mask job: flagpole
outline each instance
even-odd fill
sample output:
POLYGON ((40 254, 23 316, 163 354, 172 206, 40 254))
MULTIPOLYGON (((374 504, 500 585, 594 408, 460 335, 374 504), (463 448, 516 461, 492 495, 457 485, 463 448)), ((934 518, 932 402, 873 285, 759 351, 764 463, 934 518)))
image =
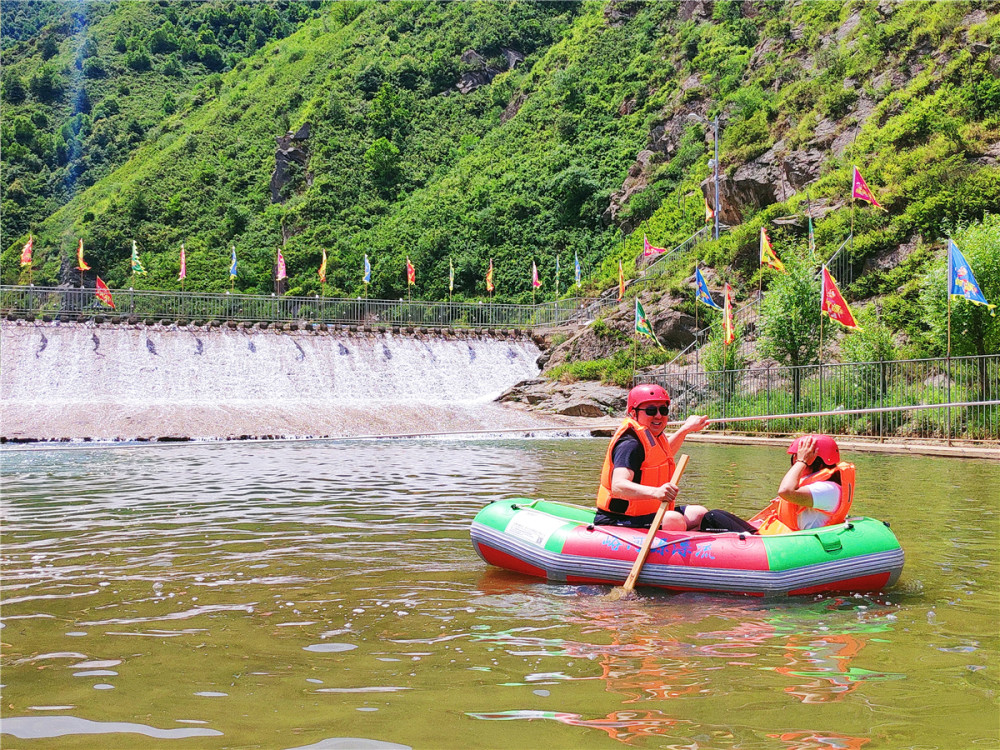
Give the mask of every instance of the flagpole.
POLYGON ((714 176, 715 198, 714 223, 714 239, 719 240, 719 180, 718 176, 719 170, 719 116, 716 114, 714 125, 714 149, 715 153, 714 160, 714 176))
MULTIPOLYGON (((819 348, 819 405, 818 409, 822 413, 823 407, 823 321, 823 314, 821 310, 820 325, 819 348)), ((823 429, 823 418, 821 413, 819 418, 819 432, 822 433, 823 429)), ((822 298, 821 303, 822 306, 822 298)))
POLYGON ((695 270, 696 272, 696 297, 695 308, 696 314, 695 339, 696 368, 699 358, 699 347, 698 343, 699 325, 699 313, 698 296, 699 292, 698 287, 698 278, 697 274, 699 269, 700 261, 696 260, 695 270))
MULTIPOLYGON (((946 359, 946 399, 950 405, 951 400, 951 381, 950 370, 951 348, 951 292, 953 273, 953 259, 951 249, 951 238, 949 237, 949 243, 947 249, 947 264, 946 287, 947 309, 947 336, 946 359)), ((951 446, 951 409, 949 405, 946 415, 947 444, 951 446)))

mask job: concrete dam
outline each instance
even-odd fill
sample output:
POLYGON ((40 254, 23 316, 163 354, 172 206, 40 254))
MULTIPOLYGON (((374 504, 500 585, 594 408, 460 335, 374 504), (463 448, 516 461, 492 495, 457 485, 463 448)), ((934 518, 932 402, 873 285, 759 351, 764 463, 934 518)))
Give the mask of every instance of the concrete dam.
POLYGON ((529 336, 517 333, 442 331, 407 334, 371 330, 291 331, 201 326, 47 322, 17 320, 0 324, 0 434, 6 441, 226 439, 254 437, 323 437, 530 428, 560 424, 494 403, 494 399, 518 381, 538 376, 539 348, 529 336))

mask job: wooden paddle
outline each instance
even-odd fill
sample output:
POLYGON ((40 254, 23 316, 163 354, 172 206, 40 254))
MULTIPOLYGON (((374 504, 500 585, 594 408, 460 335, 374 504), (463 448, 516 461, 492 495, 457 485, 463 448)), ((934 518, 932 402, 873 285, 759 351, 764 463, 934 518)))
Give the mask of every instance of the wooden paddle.
MULTIPOLYGON (((668 508, 668 503, 665 501, 660 504, 650 528, 629 575, 622 587, 614 589, 607 598, 611 600, 618 600, 625 597, 633 591, 643 566, 651 549, 656 534, 659 530, 664 515, 668 508)), ((682 454, 679 459, 670 483, 678 484, 685 470, 689 458, 688 454, 682 454)))

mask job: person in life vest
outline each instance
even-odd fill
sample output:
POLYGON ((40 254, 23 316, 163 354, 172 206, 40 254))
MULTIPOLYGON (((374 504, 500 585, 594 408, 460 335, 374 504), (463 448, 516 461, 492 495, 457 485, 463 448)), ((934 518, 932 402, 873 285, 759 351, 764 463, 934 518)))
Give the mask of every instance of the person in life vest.
POLYGON ((733 531, 764 534, 779 534, 837 524, 844 521, 853 501, 855 470, 854 464, 841 462, 839 447, 832 437, 820 434, 810 434, 795 439, 786 452, 792 456, 790 467, 779 484, 778 495, 769 506, 747 522, 725 511, 716 510, 708 511, 702 519, 701 531, 733 531))
POLYGON ((662 530, 679 531, 697 528, 706 510, 703 506, 691 505, 672 507, 679 488, 670 481, 675 467, 674 457, 688 433, 702 430, 708 423, 707 416, 691 415, 676 432, 669 436, 664 434, 668 419, 670 400, 669 394, 660 385, 645 384, 634 387, 628 394, 627 416, 612 438, 605 457, 597 499, 596 525, 614 525, 635 528, 649 528, 662 501, 670 503, 661 524, 662 530))

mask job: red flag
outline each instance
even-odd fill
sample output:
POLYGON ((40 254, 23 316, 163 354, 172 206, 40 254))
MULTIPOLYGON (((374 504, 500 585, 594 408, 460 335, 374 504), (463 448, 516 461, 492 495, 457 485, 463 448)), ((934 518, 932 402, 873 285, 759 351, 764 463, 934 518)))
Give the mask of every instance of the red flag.
POLYGON ((29 240, 23 247, 21 255, 20 264, 22 266, 30 266, 32 263, 33 236, 29 234, 29 240))
POLYGON ((491 258, 489 263, 489 267, 486 276, 486 288, 488 292, 494 292, 494 283, 493 278, 494 272, 493 263, 493 259, 491 258))
POLYGON ((853 173, 852 198, 860 199, 869 203, 875 207, 886 211, 877 201, 861 175, 857 167, 855 165, 853 173))
POLYGON ((644 234, 643 255, 644 257, 648 257, 660 254, 666 251, 666 249, 654 246, 651 245, 644 234))
POLYGON ((415 269, 407 255, 406 260, 406 267, 407 279, 408 285, 415 285, 415 269))
POLYGON ((852 313, 827 268, 824 266, 822 270, 821 313, 825 314, 831 319, 850 329, 860 329, 852 313))
POLYGON ((535 263, 533 260, 532 265, 532 279, 531 281, 532 287, 536 288, 541 287, 542 284, 539 278, 537 268, 535 263))
POLYGON ((762 225, 760 239, 760 264, 769 266, 781 272, 785 272, 785 266, 776 256, 765 228, 762 225))
POLYGON ((90 270, 90 266, 85 262, 83 252, 83 241, 82 237, 79 241, 78 249, 77 253, 78 257, 78 263, 77 270, 82 271, 80 272, 90 270))
POLYGON ((726 283, 724 289, 724 317, 723 321, 724 331, 724 345, 732 344, 735 339, 735 331, 733 321, 733 302, 732 298, 733 292, 729 284, 726 283))
POLYGON ((101 302, 112 309, 116 309, 113 301, 111 292, 102 279, 98 276, 96 282, 95 297, 101 302))
POLYGON ((625 282, 623 268, 622 263, 623 262, 619 261, 619 288, 618 301, 620 301, 624 298, 625 288, 625 282))
POLYGON ((713 208, 709 203, 707 198, 705 198, 705 222, 708 223, 712 222, 715 216, 715 212, 713 208))

